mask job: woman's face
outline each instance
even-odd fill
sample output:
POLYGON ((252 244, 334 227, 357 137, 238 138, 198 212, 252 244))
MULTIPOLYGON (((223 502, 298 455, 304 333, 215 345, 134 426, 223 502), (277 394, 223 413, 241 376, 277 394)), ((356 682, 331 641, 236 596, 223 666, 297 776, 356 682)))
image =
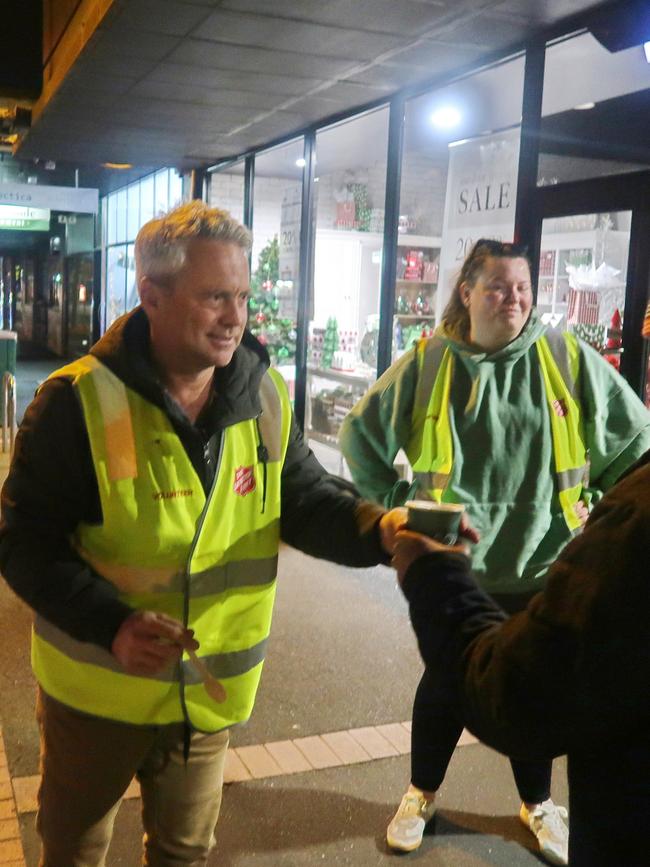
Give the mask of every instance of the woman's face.
POLYGON ((528 319, 532 305, 532 293, 530 269, 526 258, 500 257, 488 257, 474 284, 463 283, 460 290, 462 302, 468 310, 470 321, 470 343, 486 351, 496 351, 515 339, 522 330, 528 319))

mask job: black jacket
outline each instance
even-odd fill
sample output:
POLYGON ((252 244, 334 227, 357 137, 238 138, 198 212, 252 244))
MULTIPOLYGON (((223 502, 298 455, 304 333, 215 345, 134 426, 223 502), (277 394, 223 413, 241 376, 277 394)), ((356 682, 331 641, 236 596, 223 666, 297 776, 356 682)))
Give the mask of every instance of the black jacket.
MULTIPOLYGON (((79 559, 67 541, 79 522, 102 523, 101 507, 89 442, 78 397, 68 379, 47 380, 26 412, 16 440, 16 450, 2 494, 2 519, 0 525, 0 570, 12 589, 37 612, 78 640, 96 643, 108 649, 122 621, 133 611, 118 598, 116 589, 79 559)), ((259 385, 269 363, 267 352, 248 331, 228 367, 216 371, 213 398, 195 424, 191 424, 162 386, 150 361, 148 322, 139 308, 117 321, 91 351, 127 385, 167 413, 207 493, 214 477, 221 433, 226 427, 260 414, 259 385)), ((307 446, 294 419, 282 473, 281 538, 308 554, 353 566, 369 566, 385 560, 376 523, 385 511, 360 499, 352 486, 326 473, 307 446)))
POLYGON ((506 620, 504 612, 472 581, 469 559, 459 555, 432 554, 415 561, 407 572, 403 588, 410 604, 410 615, 426 665, 455 681, 463 722, 480 740, 506 754, 523 759, 547 758, 566 753, 603 749, 615 741, 647 739, 650 710, 650 452, 597 504, 582 533, 567 546, 550 570, 545 591, 535 596, 525 611, 506 620))

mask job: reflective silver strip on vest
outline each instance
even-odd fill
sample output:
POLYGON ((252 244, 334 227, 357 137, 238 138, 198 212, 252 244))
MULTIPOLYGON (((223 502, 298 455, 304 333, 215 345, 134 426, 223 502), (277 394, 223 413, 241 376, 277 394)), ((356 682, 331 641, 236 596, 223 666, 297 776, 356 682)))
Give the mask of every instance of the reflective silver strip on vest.
MULTIPOLYGON (((199 657, 201 661, 215 678, 222 679, 233 677, 244 674, 259 664, 264 661, 268 639, 264 639, 256 645, 245 650, 199 657)), ((203 678, 189 660, 183 660, 182 664, 184 676, 185 685, 193 685, 201 683, 203 678)))
POLYGON ((561 491, 573 488, 579 485, 584 485, 588 468, 588 464, 586 464, 579 468, 575 468, 563 471, 556 471, 558 482, 560 492, 561 491))
MULTIPOLYGON (((221 593, 229 589, 265 585, 276 579, 278 558, 276 554, 272 557, 259 559, 249 559, 217 565, 203 571, 192 573, 190 577, 192 599, 221 593)), ((177 573, 172 579, 170 584, 163 589, 167 591, 183 593, 185 588, 185 576, 181 573, 177 573)))
POLYGON ((64 654, 78 662, 90 664, 119 673, 124 675, 124 669, 112 654, 100 646, 87 642, 78 641, 67 634, 41 616, 36 615, 34 622, 34 631, 38 636, 52 645, 64 654))
POLYGON ((279 462, 282 457, 282 406, 277 387, 270 375, 266 373, 262 380, 259 393, 262 411, 258 419, 260 433, 263 443, 267 450, 269 462, 279 462))
MULTIPOLYGON (((37 635, 74 661, 80 663, 90 664, 125 676, 124 669, 113 655, 103 648, 91 643, 78 641, 43 618, 37 615, 34 622, 34 629, 37 635)), ((199 657, 213 676, 220 678, 232 677, 244 674, 264 660, 268 639, 264 639, 256 645, 245 650, 199 657)), ((180 666, 177 664, 149 679, 167 683, 180 682, 180 666)), ((200 683, 202 679, 193 666, 191 662, 186 660, 181 663, 184 670, 185 683, 190 684, 200 683)))
POLYGON ((448 346, 441 339, 434 337, 429 339, 424 350, 424 355, 422 367, 418 367, 418 378, 415 395, 415 407, 425 407, 429 404, 443 356, 448 346))
POLYGON ((563 333, 553 329, 548 329, 545 334, 546 339, 553 358, 572 397, 575 398, 577 385, 572 376, 568 348, 563 333))
POLYGON ((418 487, 420 491, 434 490, 439 489, 444 489, 448 483, 451 474, 440 473, 414 472, 414 477, 418 482, 418 487))

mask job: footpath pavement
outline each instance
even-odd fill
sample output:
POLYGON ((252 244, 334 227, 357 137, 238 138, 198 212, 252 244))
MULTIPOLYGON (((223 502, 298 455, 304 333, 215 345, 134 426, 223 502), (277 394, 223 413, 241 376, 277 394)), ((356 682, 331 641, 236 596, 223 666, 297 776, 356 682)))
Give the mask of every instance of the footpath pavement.
MULTIPOLYGON (((248 724, 233 730, 221 816, 209 867, 285 867, 419 864, 435 867, 475 867, 493 865, 520 867, 542 863, 534 839, 517 818, 519 803, 507 760, 465 735, 456 750, 439 797, 439 808, 434 830, 416 853, 401 857, 387 850, 384 831, 409 778, 409 716, 421 666, 404 602, 389 568, 355 570, 316 560, 286 547, 281 552, 277 603, 267 661, 253 717, 248 724)), ((37 867, 38 855, 35 815, 38 780, 38 737, 33 711, 34 683, 29 664, 30 611, 0 583, 0 867, 37 867)), ((140 795, 135 782, 119 810, 107 867, 135 867, 141 863, 140 795)), ((564 761, 555 762, 553 798, 566 805, 566 777, 564 761)), ((0 454, 0 481, 6 475, 7 456, 0 454)))

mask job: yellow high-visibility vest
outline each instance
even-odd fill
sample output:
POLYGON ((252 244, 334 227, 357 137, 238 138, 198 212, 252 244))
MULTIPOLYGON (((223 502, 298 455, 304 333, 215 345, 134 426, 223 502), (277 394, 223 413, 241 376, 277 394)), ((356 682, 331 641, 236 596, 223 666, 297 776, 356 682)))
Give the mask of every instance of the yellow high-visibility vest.
POLYGON ((196 652, 205 669, 224 686, 227 697, 222 703, 211 698, 198 668, 186 655, 178 665, 154 678, 127 675, 113 655, 97 645, 77 641, 44 619, 36 617, 32 642, 32 663, 36 677, 46 693, 70 707, 97 716, 139 724, 165 724, 187 720, 196 730, 214 732, 249 718, 261 674, 273 609, 279 537, 281 473, 289 438, 291 409, 284 382, 278 373, 269 369, 260 385, 261 416, 228 427, 223 431, 216 475, 208 497, 181 442, 164 412, 129 388, 94 356, 88 355, 51 375, 70 377, 81 402, 99 490, 103 521, 97 525, 81 523, 71 539, 76 551, 91 568, 118 589, 120 598, 135 609, 165 612, 193 629, 201 648, 196 652))
MULTIPOLYGON (((575 508, 587 483, 588 465, 580 407, 576 395, 579 370, 579 350, 576 338, 567 332, 549 331, 535 342, 549 413, 559 499, 567 526, 575 533, 582 525, 575 508)), ((409 443, 405 450, 422 494, 440 503, 450 478, 453 465, 453 445, 450 421, 450 392, 454 367, 453 353, 442 339, 434 337, 419 341, 417 348, 418 374, 409 443)))

